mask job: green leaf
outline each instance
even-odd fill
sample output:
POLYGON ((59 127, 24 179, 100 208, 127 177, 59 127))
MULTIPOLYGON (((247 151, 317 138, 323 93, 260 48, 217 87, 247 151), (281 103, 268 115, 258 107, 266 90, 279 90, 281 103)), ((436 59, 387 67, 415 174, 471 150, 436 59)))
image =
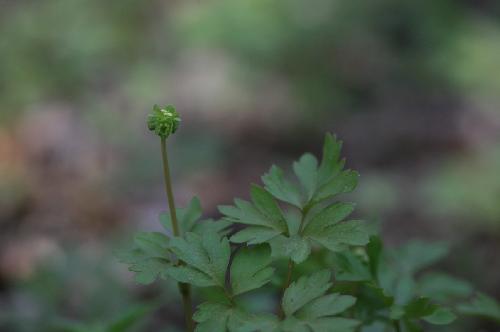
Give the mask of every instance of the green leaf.
POLYGON ((321 186, 314 196, 313 201, 318 202, 322 201, 326 199, 330 199, 339 194, 352 192, 356 188, 358 181, 359 176, 358 172, 351 170, 345 170, 332 178, 330 181, 321 186))
POLYGON ((342 251, 346 249, 346 245, 362 246, 368 243, 371 232, 364 221, 356 220, 350 220, 352 221, 347 221, 328 227, 321 231, 313 234, 308 234, 308 237, 319 243, 331 251, 342 251))
POLYGON ((328 249, 334 251, 340 251, 345 250, 346 245, 363 245, 368 244, 371 231, 367 226, 364 221, 354 220, 350 221, 340 222, 350 214, 354 208, 354 204, 350 203, 338 202, 330 205, 313 216, 304 229, 303 234, 305 238, 311 239, 319 243, 328 249))
POLYGON ((137 234, 134 240, 135 244, 135 247, 129 250, 116 252, 116 256, 121 262, 129 265, 129 270, 135 273, 135 281, 141 284, 149 284, 155 281, 165 270, 171 263, 168 251, 169 244, 169 240, 164 234, 152 232, 152 233, 143 232, 137 234))
POLYGON ((223 220, 217 220, 215 221, 211 219, 203 220, 196 223, 192 229, 192 232, 202 236, 208 232, 215 232, 221 235, 225 235, 230 232, 231 221, 223 220))
MULTIPOLYGON (((197 221, 201 218, 202 214, 202 210, 200 201, 197 197, 193 197, 190 202, 186 208, 177 208, 176 211, 178 221, 181 234, 192 231, 197 221)), ((160 215, 160 222, 167 231, 172 232, 172 225, 171 220, 170 213, 166 212, 162 212, 160 215)))
POLYGON ((444 325, 449 324, 455 320, 456 316, 448 309, 431 302, 429 298, 420 297, 413 300, 404 306, 395 305, 390 308, 390 318, 394 320, 403 320, 406 322, 421 319, 429 323, 437 325, 444 325))
POLYGON ((286 232, 286 225, 283 216, 279 207, 272 196, 261 188, 256 186, 252 188, 252 196, 255 206, 249 202, 235 198, 235 206, 219 206, 219 211, 226 216, 226 220, 236 223, 240 223, 248 225, 263 226, 282 232, 286 232))
POLYGON ((337 202, 323 209, 316 214, 307 224, 304 229, 304 235, 317 234, 322 232, 324 228, 335 225, 336 224, 351 214, 354 209, 354 204, 350 203, 337 202))
POLYGON ((446 256, 449 251, 449 247, 446 243, 440 242, 426 242, 414 240, 395 250, 392 251, 392 255, 395 257, 402 271, 406 273, 412 274, 437 262, 446 256))
POLYGON ((231 235, 230 241, 236 243, 246 243, 250 245, 263 243, 266 242, 280 234, 282 232, 267 227, 257 226, 249 226, 238 232, 232 236, 231 235))
POLYGON ((318 163, 316 158, 312 154, 306 153, 296 162, 294 162, 293 167, 294 173, 295 173, 304 189, 305 195, 305 199, 302 205, 303 206, 308 203, 313 196, 316 190, 318 173, 317 172, 318 163))
POLYGON ((372 279, 369 267, 359 256, 348 250, 343 252, 337 253, 335 254, 334 263, 334 268, 336 280, 345 281, 368 281, 372 279))
MULTIPOLYGON (((202 213, 201 203, 197 197, 193 197, 186 208, 180 208, 176 209, 179 226, 181 234, 185 234, 187 232, 191 232, 202 235, 210 229, 222 234, 227 233, 228 227, 232 224, 228 221, 223 220, 213 221, 212 219, 204 220, 200 220, 202 213)), ((170 213, 166 212, 162 212, 160 215, 160 222, 166 230, 172 234, 172 226, 170 213)))
POLYGON ((135 235, 134 240, 135 245, 145 253, 152 257, 164 258, 167 257, 169 244, 169 238, 165 235, 161 233, 157 232, 140 232, 135 235))
POLYGON ((275 229, 286 229, 286 226, 282 212, 280 208, 272 195, 267 191, 263 188, 256 185, 252 185, 251 190, 251 197, 254 204, 261 214, 271 221, 271 224, 275 226, 275 229))
POLYGON ((288 234, 289 236, 298 235, 301 227, 302 219, 303 219, 301 211, 297 209, 288 209, 284 214, 288 230, 288 234))
POLYGON ((290 182, 284 178, 283 172, 278 166, 273 165, 269 171, 262 178, 262 180, 265 185, 265 189, 270 193, 276 198, 280 200, 295 206, 301 208, 301 198, 300 191, 290 182))
POLYGON ((330 316, 336 315, 343 312, 354 305, 356 301, 355 297, 348 295, 342 295, 335 293, 323 296, 312 301, 302 308, 297 312, 296 316, 300 318, 309 320, 316 319, 321 317, 330 316))
POLYGON ((368 258, 369 264, 369 268, 372 276, 378 283, 378 272, 380 264, 382 258, 383 248, 382 239, 378 236, 371 236, 369 242, 366 247, 366 251, 368 258))
POLYGON ((465 303, 457 306, 457 310, 461 313, 466 315, 479 316, 486 317, 500 322, 500 304, 494 299, 482 293, 478 293, 472 300, 470 303, 465 303))
POLYGON ((300 278, 295 282, 292 283, 285 291, 282 301, 282 305, 284 312, 287 316, 291 316, 298 310, 311 301, 325 294, 332 284, 330 281, 331 275, 329 271, 324 270, 316 273, 310 276, 304 276, 300 278))
POLYGON ((228 306, 220 304, 208 303, 204 303, 197 307, 198 309, 193 316, 193 318, 198 324, 195 331, 197 332, 226 331, 227 322, 231 312, 231 308, 228 306))
POLYGON ((216 332, 235 331, 242 332, 265 331, 273 331, 278 322, 273 316, 267 315, 257 315, 248 313, 239 308, 227 304, 223 304, 206 302, 198 306, 197 310, 193 316, 193 319, 198 323, 195 332, 216 332))
POLYGON ((294 262, 298 264, 302 262, 307 259, 311 252, 311 248, 310 244, 308 240, 296 235, 288 237, 281 235, 275 237, 268 242, 271 246, 272 252, 272 257, 284 257, 291 258, 294 262))
POLYGON ((225 237, 221 239, 219 234, 214 231, 210 231, 201 236, 194 233, 186 233, 186 238, 175 237, 171 241, 171 249, 185 265, 167 267, 166 273, 178 281, 189 283, 200 287, 215 286, 224 287, 226 270, 228 266, 230 255, 230 248, 228 240, 225 237))
POLYGON ((444 308, 438 308, 430 315, 423 317, 423 320, 427 321, 429 323, 436 325, 446 325, 451 323, 456 319, 456 315, 451 312, 451 310, 444 308))
POLYGON ((419 318, 431 315, 438 309, 438 306, 430 301, 431 300, 427 298, 421 297, 422 298, 417 298, 411 301, 411 302, 404 306, 405 316, 409 318, 419 318))
POLYGON ((465 298, 472 294, 473 290, 472 286, 468 282, 442 273, 427 273, 419 279, 418 286, 420 294, 438 301, 448 301, 456 299, 465 298))
POLYGON ((206 287, 217 286, 222 287, 219 280, 214 280, 214 278, 208 274, 202 271, 191 266, 179 265, 181 266, 168 266, 164 271, 164 275, 168 276, 180 282, 187 283, 194 285, 198 287, 206 287))
POLYGON ((305 321, 306 325, 314 332, 354 332, 360 324, 360 322, 356 320, 347 318, 337 317, 323 317, 325 318, 318 319, 311 321, 305 321))
POLYGON ((282 307, 286 317, 282 323, 281 329, 284 331, 308 331, 321 332, 325 331, 338 332, 350 332, 355 330, 361 322, 351 319, 331 316, 341 313, 355 304, 356 299, 352 296, 336 294, 324 295, 332 285, 330 281, 331 274, 327 271, 321 271, 309 276, 303 276, 289 286, 285 291, 282 301, 282 307))
POLYGON ((260 287, 269 282, 274 272, 274 268, 268 266, 271 262, 270 250, 267 245, 263 245, 259 246, 241 248, 235 256, 232 262, 230 271, 232 291, 233 295, 238 295, 260 287))
POLYGON ((334 136, 328 133, 325 136, 322 159, 318 172, 318 181, 320 185, 325 184, 343 168, 343 162, 339 160, 341 150, 342 146, 342 141, 338 141, 334 136))

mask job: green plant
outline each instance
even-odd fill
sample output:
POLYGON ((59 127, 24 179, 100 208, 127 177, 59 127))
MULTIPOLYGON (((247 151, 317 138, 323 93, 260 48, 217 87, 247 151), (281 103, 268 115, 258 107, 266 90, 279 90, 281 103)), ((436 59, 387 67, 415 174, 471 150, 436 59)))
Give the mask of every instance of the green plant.
POLYGON ((326 134, 321 163, 311 154, 304 154, 292 167, 297 181, 288 179, 280 168, 273 166, 262 178, 264 186, 252 185, 250 192, 251 202, 235 198, 234 205, 218 207, 223 216, 220 220, 201 220, 202 212, 199 200, 194 197, 185 209, 175 209, 166 150, 166 138, 176 130, 180 119, 172 106, 162 108, 155 106, 148 122, 149 129, 160 135, 166 188, 170 214, 160 214, 160 221, 168 233, 139 233, 135 238, 135 248, 121 255, 122 261, 129 264, 138 282, 148 284, 159 278, 171 278, 177 281, 183 298, 187 330, 216 332, 221 331, 333 331, 337 332, 360 331, 423 331, 422 324, 445 325, 454 322, 457 313, 482 315, 499 320, 499 305, 492 299, 480 294, 471 304, 464 304, 465 300, 473 296, 473 290, 468 283, 441 273, 419 273, 447 254, 448 246, 440 243, 412 242, 396 251, 384 248, 381 239, 375 235, 375 227, 364 221, 347 219, 354 209, 354 204, 338 201, 339 195, 355 190, 359 176, 357 172, 344 168, 345 160, 340 158, 342 143, 330 134, 326 134), (263 312, 250 309, 248 296, 255 292, 262 292, 272 299, 278 298, 274 312, 263 312), (196 312, 192 316, 190 289, 188 285, 211 290, 205 294, 209 300, 198 305, 196 312))

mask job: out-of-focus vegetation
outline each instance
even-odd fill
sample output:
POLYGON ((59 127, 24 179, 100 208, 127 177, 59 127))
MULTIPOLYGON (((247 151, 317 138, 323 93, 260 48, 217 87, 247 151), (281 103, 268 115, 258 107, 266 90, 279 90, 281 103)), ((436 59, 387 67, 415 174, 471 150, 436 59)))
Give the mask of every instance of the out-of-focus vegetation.
MULTIPOLYGON (((155 229, 158 210, 164 209, 157 142, 146 134, 145 117, 152 103, 175 103, 184 119, 172 152, 176 191, 181 205, 193 194, 199 195, 209 216, 216 216, 215 206, 247 192, 247 183, 255 182, 272 160, 284 165, 305 150, 319 152, 324 131, 336 131, 346 142, 347 157, 362 174, 357 196, 360 214, 381 221, 385 237, 395 245, 414 236, 460 243, 442 264, 444 269, 472 281, 478 288, 499 298, 500 202, 500 79, 496 72, 500 41, 500 5, 495 1, 326 1, 234 1, 230 0, 167 2, 53 0, 49 1, 0 1, 0 331, 30 331, 54 319, 69 319, 97 325, 140 303, 158 300, 159 284, 144 292, 135 290, 125 268, 102 258, 114 250, 117 238, 127 238, 131 228, 155 229)), ((181 322, 180 313, 163 299, 144 330, 181 322)), ((453 331, 494 330, 488 323, 477 321, 455 325, 453 331)))

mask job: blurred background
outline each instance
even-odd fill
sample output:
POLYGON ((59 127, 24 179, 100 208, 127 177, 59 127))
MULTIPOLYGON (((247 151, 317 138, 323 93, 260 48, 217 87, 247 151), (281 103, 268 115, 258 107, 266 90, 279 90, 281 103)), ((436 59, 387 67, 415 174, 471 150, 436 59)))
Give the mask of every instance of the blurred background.
MULTIPOLYGON (((0 0, 0 331, 50 331, 49 320, 75 320, 97 324, 145 301, 158 301, 164 304, 148 318, 147 328, 156 331, 170 321, 169 332, 183 326, 176 293, 168 283, 137 287, 126 267, 115 260, 113 251, 130 243, 133 230, 159 230, 158 213, 166 208, 160 169, 159 140, 148 132, 144 121, 153 104, 175 104, 183 119, 181 129, 169 142, 177 205, 185 205, 194 194, 200 197, 206 216, 218 217, 216 205, 230 202, 234 196, 248 198, 248 189, 273 162, 285 168, 307 150, 320 155, 324 133, 330 130, 343 140, 347 166, 361 172, 360 185, 353 196, 359 216, 381 223, 382 235, 393 246, 414 238, 449 241, 454 249, 439 267, 471 282, 480 290, 500 299, 500 2, 493 0, 352 1, 340 0, 164 1, 0 0)), ((463 331, 498 331, 490 324, 476 320, 463 331)))

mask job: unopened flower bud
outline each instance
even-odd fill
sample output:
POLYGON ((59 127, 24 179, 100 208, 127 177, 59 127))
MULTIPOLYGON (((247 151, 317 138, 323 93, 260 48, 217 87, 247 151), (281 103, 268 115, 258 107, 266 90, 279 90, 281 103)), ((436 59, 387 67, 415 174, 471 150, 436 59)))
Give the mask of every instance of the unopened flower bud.
POLYGON ((176 111, 174 106, 170 105, 163 107, 159 107, 158 105, 154 105, 153 108, 152 113, 148 115, 147 123, 148 129, 155 132, 159 136, 163 138, 167 138, 171 134, 175 133, 179 126, 181 120, 179 115, 176 111))

